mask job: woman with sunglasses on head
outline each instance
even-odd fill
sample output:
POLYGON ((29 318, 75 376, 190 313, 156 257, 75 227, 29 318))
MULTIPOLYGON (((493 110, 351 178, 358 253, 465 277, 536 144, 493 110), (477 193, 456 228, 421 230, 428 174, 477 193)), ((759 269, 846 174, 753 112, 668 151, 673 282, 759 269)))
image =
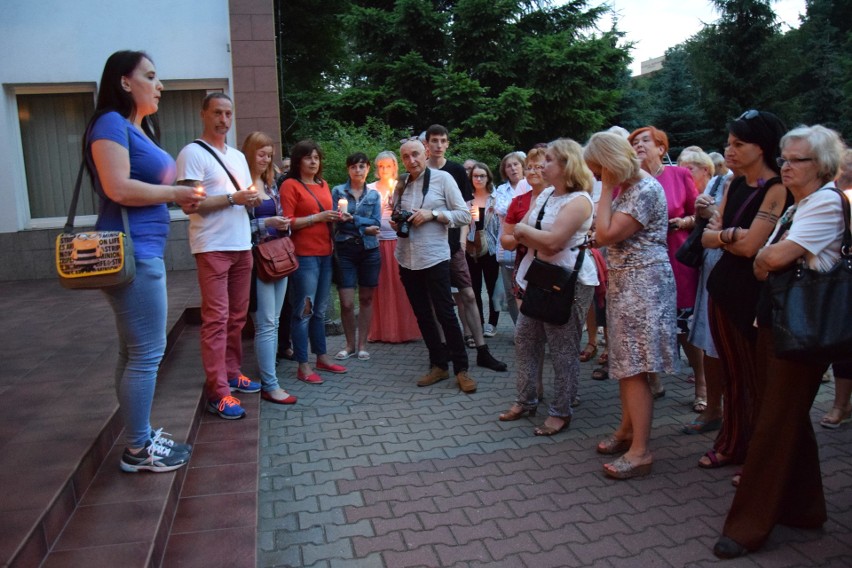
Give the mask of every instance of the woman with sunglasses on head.
POLYGON ((786 130, 780 119, 770 112, 749 110, 729 124, 726 158, 732 169, 740 174, 732 182, 702 236, 704 249, 722 249, 723 253, 707 279, 708 311, 712 338, 719 355, 724 397, 722 424, 712 449, 700 459, 698 465, 704 468, 714 468, 744 463, 752 432, 756 406, 756 378, 758 363, 755 357, 757 336, 754 322, 762 283, 755 278, 752 268, 754 257, 767 240, 781 214, 793 201, 778 175, 779 143, 786 130))
MULTIPOLYGON (((765 296, 758 307, 757 322, 754 427, 740 481, 720 538, 714 547, 714 555, 723 558, 733 558, 762 547, 776 524, 813 529, 820 528, 827 519, 817 444, 810 417, 810 411, 828 365, 813 361, 782 358, 775 353, 772 324, 772 306, 765 296)), ((840 261, 842 239, 849 222, 847 197, 835 190, 834 181, 843 147, 838 133, 819 125, 797 127, 781 138, 781 156, 777 159, 783 183, 792 194, 794 202, 782 215, 768 241, 755 258, 752 269, 757 279, 764 280, 771 274, 786 271, 801 263, 811 270, 827 273, 840 261)))
POLYGON ((480 320, 486 337, 493 337, 496 333, 495 329, 499 319, 499 312, 496 308, 494 294, 499 274, 499 266, 496 259, 496 255, 501 223, 495 209, 494 185, 491 171, 484 163, 476 162, 470 172, 470 178, 474 193, 473 207, 474 211, 475 231, 469 237, 466 244, 466 258, 478 307, 480 320), (483 280, 487 290, 489 303, 487 325, 485 321, 482 297, 482 288, 483 280))

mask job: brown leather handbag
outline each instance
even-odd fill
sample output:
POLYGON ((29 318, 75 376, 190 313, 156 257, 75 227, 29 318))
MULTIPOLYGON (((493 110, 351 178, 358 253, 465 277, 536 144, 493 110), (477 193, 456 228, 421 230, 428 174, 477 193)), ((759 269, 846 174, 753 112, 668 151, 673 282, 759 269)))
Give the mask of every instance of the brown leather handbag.
POLYGON ((254 246, 252 250, 257 276, 262 282, 273 282, 286 277, 296 271, 299 266, 292 240, 286 236, 269 240, 254 246))

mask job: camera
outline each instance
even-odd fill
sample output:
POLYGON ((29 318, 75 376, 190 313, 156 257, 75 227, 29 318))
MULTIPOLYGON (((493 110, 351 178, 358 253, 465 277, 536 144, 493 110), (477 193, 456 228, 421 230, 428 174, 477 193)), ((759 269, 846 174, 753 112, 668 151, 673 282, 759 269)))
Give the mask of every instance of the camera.
POLYGON ((392 213, 391 218, 392 221, 397 224, 397 236, 400 238, 408 238, 411 225, 408 219, 413 213, 405 210, 397 210, 392 213))

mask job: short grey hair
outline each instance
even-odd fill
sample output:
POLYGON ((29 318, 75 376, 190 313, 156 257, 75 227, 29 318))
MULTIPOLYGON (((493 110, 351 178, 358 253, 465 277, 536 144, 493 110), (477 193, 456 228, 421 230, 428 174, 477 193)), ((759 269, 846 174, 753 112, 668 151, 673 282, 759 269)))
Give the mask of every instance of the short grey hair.
POLYGON ((818 175, 824 184, 836 178, 839 171, 844 150, 844 145, 840 136, 836 131, 818 124, 810 126, 798 126, 784 135, 779 142, 782 150, 786 147, 787 143, 794 140, 802 140, 808 144, 812 153, 812 157, 818 168, 818 175))

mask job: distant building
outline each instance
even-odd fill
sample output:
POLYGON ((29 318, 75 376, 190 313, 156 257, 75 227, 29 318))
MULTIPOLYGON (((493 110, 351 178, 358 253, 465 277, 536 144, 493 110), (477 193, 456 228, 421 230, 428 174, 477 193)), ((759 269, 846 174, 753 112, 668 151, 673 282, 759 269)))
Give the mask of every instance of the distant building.
MULTIPOLYGON (((4 173, 0 187, 0 281, 55 277, 53 242, 65 222, 70 198, 82 155, 81 141, 86 122, 93 113, 98 82, 106 59, 113 52, 124 49, 144 50, 152 56, 164 86, 159 115, 162 145, 172 156, 201 133, 200 106, 203 96, 212 91, 227 92, 234 100, 236 115, 228 143, 238 147, 246 135, 255 129, 267 132, 276 142, 276 154, 280 155, 280 130, 273 0, 148 0, 144 3, 122 2, 47 0, 33 2, 15 1, 0 20, 0 50, 5 56, 0 72, 0 169, 4 173)), ((167 269, 195 268, 186 239, 187 217, 174 208, 166 257, 167 269)), ((86 179, 75 226, 90 227, 96 219, 97 202, 86 179)))
POLYGON ((665 56, 661 56, 649 59, 645 61, 641 62, 640 75, 645 75, 653 73, 661 70, 665 61, 665 56))

